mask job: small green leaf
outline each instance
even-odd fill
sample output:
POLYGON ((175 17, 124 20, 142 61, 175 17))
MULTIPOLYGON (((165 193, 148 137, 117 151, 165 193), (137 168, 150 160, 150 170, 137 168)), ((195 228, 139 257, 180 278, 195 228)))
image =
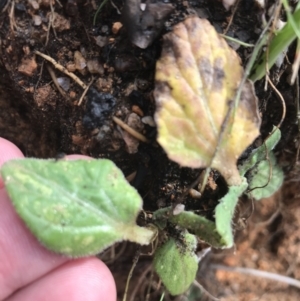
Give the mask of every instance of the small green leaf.
POLYGON ((177 215, 171 215, 171 206, 166 208, 160 209, 154 212, 153 217, 155 223, 159 228, 163 229, 166 225, 167 220, 170 222, 180 226, 181 227, 190 230, 202 240, 215 248, 220 248, 225 246, 220 235, 216 230, 216 226, 214 222, 207 219, 203 216, 198 215, 192 212, 187 211, 183 211, 183 212, 177 215))
POLYGON ((277 191, 281 187, 284 177, 282 169, 276 164, 276 159, 272 151, 269 155, 269 160, 264 160, 258 163, 249 173, 249 179, 250 185, 249 183, 250 194, 254 199, 258 200, 269 197, 277 191), (271 163, 272 173, 270 173, 270 165, 271 163), (268 186, 263 187, 261 186, 267 185, 268 186), (257 188, 252 191, 253 188, 257 188), (269 178, 271 174, 271 178, 269 178))
POLYGON ((233 235, 231 226, 235 208, 238 202, 239 198, 242 194, 247 188, 248 184, 245 178, 242 178, 242 184, 238 186, 229 186, 229 189, 227 193, 224 197, 220 199, 220 203, 216 206, 215 213, 216 226, 218 233, 222 236, 222 241, 227 248, 233 247, 233 235))
POLYGON ((10 161, 4 164, 1 171, 8 193, 18 213, 38 240, 50 250, 73 257, 84 256, 96 254, 117 241, 128 240, 142 244, 150 244, 154 231, 137 226, 135 222, 137 216, 142 207, 142 200, 136 190, 128 184, 121 171, 109 160, 104 159, 96 160, 58 161, 50 160, 24 159, 10 161))
POLYGON ((155 270, 161 279, 166 288, 173 295, 178 295, 184 293, 189 287, 195 279, 198 267, 198 259, 195 254, 195 250, 197 245, 197 240, 195 236, 185 232, 180 240, 176 240, 172 237, 156 251, 153 264, 155 270))
POLYGON ((266 159, 266 153, 272 151, 277 144, 281 138, 281 133, 279 129, 275 127, 273 127, 272 135, 269 136, 264 142, 261 146, 253 150, 251 155, 241 164, 243 165, 238 166, 239 171, 241 176, 244 176, 246 172, 252 168, 253 167, 259 162, 266 159))
POLYGON ((287 49, 297 37, 297 35, 294 30, 294 25, 300 29, 300 9, 297 7, 295 11, 292 16, 294 23, 293 25, 290 18, 287 23, 277 34, 275 34, 273 39, 268 45, 268 51, 263 51, 260 56, 257 57, 256 64, 253 66, 251 74, 250 79, 254 82, 264 77, 266 73, 273 65, 276 61, 279 55, 287 49), (267 71, 266 65, 269 67, 267 71))
POLYGON ((173 223, 177 224, 180 226, 190 230, 195 234, 202 240, 216 248, 224 247, 224 244, 220 235, 216 230, 216 226, 214 222, 209 220, 202 216, 196 214, 192 212, 184 211, 178 215, 172 216, 169 220, 173 223))

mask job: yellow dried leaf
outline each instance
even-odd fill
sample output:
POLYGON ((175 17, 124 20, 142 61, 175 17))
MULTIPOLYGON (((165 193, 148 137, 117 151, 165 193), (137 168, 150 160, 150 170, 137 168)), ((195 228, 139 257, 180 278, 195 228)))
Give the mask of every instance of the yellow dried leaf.
POLYGON ((229 110, 234 104, 235 95, 243 74, 243 69, 240 64, 240 59, 234 50, 229 47, 223 38, 218 35, 213 27, 207 20, 191 17, 173 27, 173 31, 165 35, 161 58, 157 61, 156 72, 156 84, 154 94, 156 101, 157 109, 155 117, 158 127, 158 140, 167 153, 169 158, 183 166, 194 168, 209 167, 217 169, 225 178, 229 185, 238 185, 242 182, 236 165, 237 159, 259 134, 260 120, 257 107, 257 101, 250 81, 245 84, 238 107, 234 110, 229 110))

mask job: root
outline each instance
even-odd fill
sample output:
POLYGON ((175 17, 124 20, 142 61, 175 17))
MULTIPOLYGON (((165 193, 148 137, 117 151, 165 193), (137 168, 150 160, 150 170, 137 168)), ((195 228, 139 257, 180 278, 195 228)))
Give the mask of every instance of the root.
POLYGON ((95 80, 93 77, 92 79, 89 84, 88 84, 86 88, 82 94, 79 100, 78 105, 79 107, 82 103, 83 99, 88 91, 90 87, 94 81, 95 80))
POLYGON ((51 57, 38 51, 35 51, 36 54, 42 57, 48 61, 53 64, 54 67, 65 74, 70 77, 79 85, 84 89, 88 88, 87 87, 87 85, 80 80, 74 73, 70 72, 64 67, 57 62, 51 57))
POLYGON ((67 95, 60 86, 57 80, 57 78, 53 69, 48 65, 46 65, 48 71, 52 79, 54 84, 58 90, 61 95, 68 100, 69 100, 67 95))
POLYGON ((232 272, 240 273, 252 276, 259 277, 286 284, 300 289, 300 281, 297 280, 293 278, 273 273, 265 271, 263 271, 255 269, 239 267, 232 267, 219 264, 211 264, 210 267, 215 270, 222 270, 232 272))
POLYGON ((138 132, 134 129, 129 126, 120 119, 118 117, 114 116, 113 117, 113 121, 119 125, 119 126, 130 134, 137 139, 143 142, 148 143, 150 142, 144 135, 138 132))

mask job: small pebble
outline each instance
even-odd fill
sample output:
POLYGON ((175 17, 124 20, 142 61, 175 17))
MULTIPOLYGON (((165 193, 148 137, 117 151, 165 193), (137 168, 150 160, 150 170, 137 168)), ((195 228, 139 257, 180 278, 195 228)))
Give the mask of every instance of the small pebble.
POLYGON ((75 51, 74 55, 74 59, 75 65, 77 70, 83 70, 86 66, 86 61, 84 57, 82 56, 81 52, 77 51, 75 51))
POLYGON ((259 7, 263 9, 264 7, 265 9, 265 0, 255 0, 255 1, 259 6, 259 7))
POLYGON ((66 65, 66 69, 70 72, 75 72, 76 70, 76 65, 72 62, 68 62, 66 65))
POLYGON ((190 189, 189 191, 189 195, 193 198, 196 199, 200 199, 201 197, 201 193, 198 191, 194 189, 190 189))
POLYGON ((108 37, 102 36, 101 37, 100 35, 96 37, 95 40, 96 44, 100 47, 103 47, 108 44, 108 37))
POLYGON ((106 25, 103 25, 101 28, 101 32, 103 33, 107 33, 109 29, 110 28, 106 25))
POLYGON ((70 91, 69 95, 70 97, 70 98, 74 99, 76 96, 76 92, 74 91, 70 91))
MULTIPOLYGON (((61 32, 67 30, 69 30, 71 26, 70 20, 69 20, 63 16, 55 12, 52 14, 54 15, 53 18, 52 26, 56 31, 61 32)), ((46 14, 49 19, 50 20, 52 13, 50 12, 46 14)))
POLYGON ((146 7, 146 3, 140 3, 140 7, 141 11, 145 11, 146 7))
POLYGON ((278 30, 278 31, 282 29, 286 24, 288 22, 281 21, 283 20, 278 19, 275 26, 276 30, 278 30))
MULTIPOLYGON (((138 152, 138 148, 140 141, 124 130, 122 130, 122 135, 124 140, 126 144, 126 148, 128 152, 128 153, 133 154, 138 152)), ((128 126, 132 128, 138 132, 142 132, 142 131, 144 127, 143 123, 142 123, 140 118, 137 114, 133 113, 132 113, 128 115, 127 122, 126 122, 128 126)))
POLYGON ((112 33, 115 34, 117 34, 122 27, 124 25, 120 22, 116 22, 114 23, 113 24, 112 29, 112 33))
POLYGON ((110 131, 110 127, 106 125, 103 125, 99 130, 99 131, 96 137, 96 140, 99 141, 103 140, 105 137, 110 131))
POLYGON ((233 6, 235 4, 236 0, 222 0, 223 5, 226 10, 229 10, 231 6, 233 6))
POLYGON ((156 126, 155 122, 152 116, 146 116, 142 118, 142 121, 145 125, 146 124, 152 127, 156 127, 156 126))
POLYGON ((37 15, 33 15, 32 17, 34 26, 38 26, 42 24, 42 18, 41 17, 37 15))
POLYGON ((70 78, 68 77, 61 77, 57 78, 57 81, 64 91, 68 91, 70 87, 70 78))
POLYGON ((38 67, 36 62, 35 57, 30 57, 32 58, 24 58, 21 60, 21 64, 18 67, 18 72, 19 72, 27 76, 33 76, 33 75, 37 69, 37 67, 38 67))
POLYGON ((139 106, 135 105, 132 106, 132 111, 138 115, 142 117, 143 115, 144 117, 144 114, 142 110, 141 110, 139 106))
POLYGON ((98 90, 105 92, 110 92, 112 90, 112 86, 113 82, 112 78, 108 77, 102 78, 100 76, 100 78, 96 80, 95 85, 96 86, 98 90))
POLYGON ((184 211, 185 207, 185 205, 183 204, 177 204, 173 210, 173 215, 178 215, 184 211))
POLYGON ((90 73, 94 74, 98 74, 103 75, 104 73, 104 69, 102 65, 101 65, 97 59, 92 59, 87 61, 87 68, 90 73))

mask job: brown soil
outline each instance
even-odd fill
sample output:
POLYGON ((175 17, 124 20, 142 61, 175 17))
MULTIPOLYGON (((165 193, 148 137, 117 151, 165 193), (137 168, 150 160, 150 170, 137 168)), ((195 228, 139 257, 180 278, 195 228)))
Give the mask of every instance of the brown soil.
MULTIPOLYGON (((161 52, 161 36, 189 14, 196 14, 209 20, 219 32, 223 32, 232 18, 232 10, 226 11, 219 0, 183 1, 179 0, 169 1, 174 7, 174 11, 162 23, 162 30, 152 44, 144 50, 133 45, 127 35, 134 29, 127 24, 128 31, 117 22, 124 23, 118 11, 124 6, 121 0, 108 1, 100 12, 93 26, 93 18, 101 1, 73 0, 57 2, 16 0, 12 1, 0 0, 0 136, 12 141, 29 157, 50 158, 65 154, 79 153, 98 158, 106 157, 113 160, 127 176, 138 171, 132 183, 144 198, 144 210, 153 211, 159 207, 171 205, 197 177, 200 171, 181 168, 168 160, 161 148, 155 143, 149 144, 141 143, 124 136, 111 117, 116 116, 142 132, 150 141, 155 142, 156 128, 141 122, 141 116, 153 116, 155 109, 153 95, 155 64, 161 52), (40 51, 74 72, 84 84, 92 83, 86 96, 80 101, 84 89, 72 79, 68 84, 69 79, 33 51, 40 51), (94 117, 89 111, 88 103, 94 97, 100 97, 105 104, 101 116, 94 117), (59 92, 54 79, 65 82, 70 87, 59 92), (50 27, 49 22, 54 13, 56 18, 50 27), (108 93, 99 96, 99 92, 108 93)), ((286 118, 281 128, 283 137, 276 149, 276 154, 285 171, 286 181, 280 191, 271 198, 255 203, 255 209, 243 230, 237 233, 235 251, 212 252, 201 264, 198 280, 209 292, 223 300, 298 300, 299 293, 297 289, 269 280, 213 268, 214 262, 231 266, 246 267, 272 272, 300 279, 300 219, 297 150, 298 132, 293 89, 287 84, 288 66, 286 60, 281 67, 271 72, 271 78, 285 98, 287 109, 286 118)), ((160 300, 163 289, 158 278, 151 270, 151 255, 142 255, 132 277, 128 300, 160 300)), ((249 43, 255 43, 261 23, 260 15, 264 12, 251 0, 241 0, 227 34, 249 43)), ((135 245, 126 242, 108 250, 100 256, 110 267, 116 278, 119 301, 123 295, 126 281, 136 249, 135 245)), ((264 136, 279 122, 283 108, 271 88, 264 92, 264 81, 256 83, 256 92, 259 98, 263 120, 261 131, 264 136)), ((219 195, 206 193, 197 209, 211 218, 219 195)), ((164 300, 210 300, 194 287, 189 295, 174 298, 166 295, 164 300)), ((244 64, 252 50, 240 46, 237 50, 244 64)), ((224 194, 224 181, 214 173, 214 179, 219 188, 218 194, 224 194)), ((194 201, 186 196, 185 202, 189 207, 194 201)), ((293 46, 287 56, 293 62, 293 46)), ((152 251, 143 249, 143 254, 152 251)), ((251 205, 248 199, 246 209, 251 205)))

